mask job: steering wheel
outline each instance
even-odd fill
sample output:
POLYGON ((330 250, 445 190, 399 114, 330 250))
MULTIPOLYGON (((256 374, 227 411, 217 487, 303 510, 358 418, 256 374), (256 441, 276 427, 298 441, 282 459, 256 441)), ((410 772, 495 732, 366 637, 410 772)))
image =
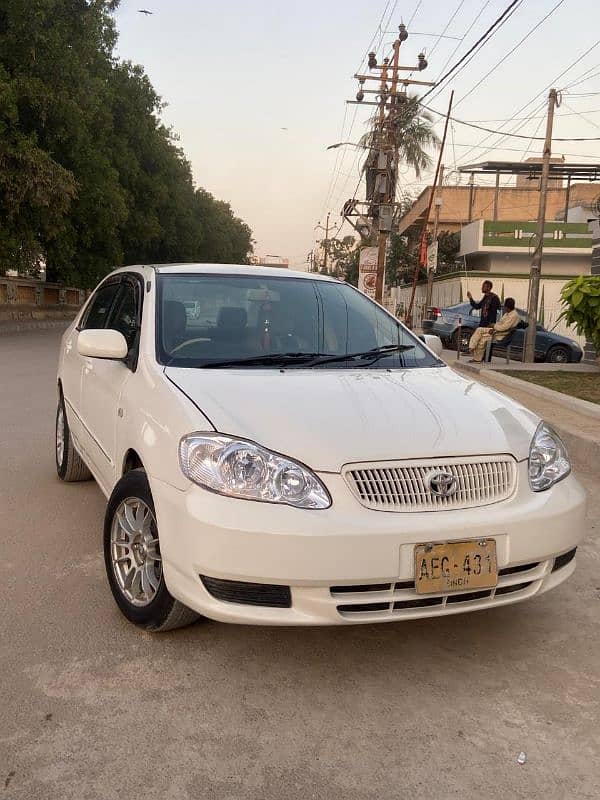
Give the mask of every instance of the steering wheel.
POLYGON ((183 342, 170 351, 168 355, 172 355, 185 348, 195 343, 202 342, 208 342, 213 341, 209 338, 201 337, 187 340, 183 342))

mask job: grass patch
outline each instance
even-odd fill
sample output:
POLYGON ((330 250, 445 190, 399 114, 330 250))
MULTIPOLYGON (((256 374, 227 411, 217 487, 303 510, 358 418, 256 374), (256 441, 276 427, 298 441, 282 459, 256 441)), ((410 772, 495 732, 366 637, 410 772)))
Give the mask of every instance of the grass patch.
POLYGON ((528 381, 593 403, 600 404, 600 374, 595 373, 568 372, 559 370, 550 372, 518 371, 503 371, 503 373, 519 379, 528 381))

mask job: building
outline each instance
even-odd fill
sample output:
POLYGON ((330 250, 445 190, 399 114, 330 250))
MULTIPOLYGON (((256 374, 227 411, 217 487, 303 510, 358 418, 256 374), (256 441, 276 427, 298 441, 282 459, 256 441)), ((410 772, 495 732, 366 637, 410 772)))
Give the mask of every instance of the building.
MULTIPOLYGON (((460 232, 462 227, 478 219, 490 221, 510 221, 516 219, 531 221, 537 219, 539 200, 537 181, 534 186, 493 186, 487 185, 443 186, 440 191, 442 202, 440 210, 439 231, 460 232)), ((569 206, 591 206, 600 194, 599 184, 581 183, 572 185, 569 190, 565 187, 551 187, 548 192, 547 207, 547 219, 564 219, 564 210, 568 198, 569 206)), ((421 234, 433 187, 427 187, 416 199, 410 208, 399 221, 398 233, 419 239, 421 234)), ((432 227, 431 219, 428 226, 432 227)))

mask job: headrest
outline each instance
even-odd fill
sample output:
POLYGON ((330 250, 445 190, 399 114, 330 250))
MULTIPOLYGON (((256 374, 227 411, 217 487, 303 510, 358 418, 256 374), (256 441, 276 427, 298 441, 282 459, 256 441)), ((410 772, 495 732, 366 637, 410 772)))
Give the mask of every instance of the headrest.
POLYGON ((185 330, 187 323, 187 319, 185 307, 182 302, 170 300, 163 303, 163 325, 171 330, 185 330))
POLYGON ((241 307, 221 307, 218 312, 217 321, 217 326, 221 328, 236 329, 246 328, 247 322, 247 313, 245 309, 241 307))

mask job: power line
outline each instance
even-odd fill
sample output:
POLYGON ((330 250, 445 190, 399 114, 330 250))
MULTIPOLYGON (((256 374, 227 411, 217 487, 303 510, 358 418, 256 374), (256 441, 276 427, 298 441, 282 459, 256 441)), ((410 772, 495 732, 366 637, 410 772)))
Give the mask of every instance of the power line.
MULTIPOLYGON (((377 26, 365 53, 362 58, 357 71, 360 71, 364 62, 372 48, 379 33, 379 41, 377 47, 380 46, 386 29, 399 1, 395 0, 386 22, 384 20, 393 0, 387 0, 377 26)), ((335 190, 346 155, 345 149, 337 152, 328 186, 324 203, 321 210, 320 217, 325 213, 335 190)), ((358 108, 355 108, 354 114, 347 134, 344 136, 345 125, 347 116, 347 105, 345 104, 343 121, 340 136, 340 140, 351 137, 352 132, 356 119, 358 108)))
MULTIPOLYGON (((491 134, 497 134, 506 137, 518 138, 527 140, 531 139, 544 141, 544 137, 531 137, 525 134, 511 133, 493 129, 470 122, 459 119, 455 117, 450 118, 456 123, 487 132, 491 134)), ((558 142, 599 141, 600 137, 553 137, 553 141, 558 142)), ((440 116, 445 116, 445 115, 421 102, 421 104, 424 108, 440 116)), ((527 118, 530 120, 533 118, 527 118)))
POLYGON ((497 62, 468 92, 460 98, 455 105, 455 108, 467 98, 505 61, 557 10, 566 0, 560 0, 533 28, 531 28, 528 32, 520 41, 497 62))
MULTIPOLYGON (((587 118, 583 113, 579 112, 575 112, 578 117, 579 117, 586 122, 596 128, 600 129, 600 125, 599 125, 593 121, 588 119, 587 118)), ((563 105, 564 104, 566 108, 570 108, 572 112, 574 110, 563 101, 563 105)))
POLYGON ((569 85, 569 89, 580 84, 597 77, 600 76, 600 72, 596 72, 595 74, 589 75, 583 79, 569 85))
POLYGON ((422 4, 422 0, 418 0, 417 4, 407 24, 407 27, 411 27, 410 26, 414 19, 422 4))
POLYGON ((434 52, 443 36, 446 32, 453 21, 464 4, 466 0, 460 0, 459 4, 451 16, 443 30, 432 47, 427 54, 429 58, 434 52))
POLYGON ((504 11, 475 43, 443 77, 438 82, 436 86, 429 90, 424 94, 422 99, 426 97, 434 91, 434 88, 437 88, 463 64, 471 54, 488 41, 493 33, 503 21, 522 0, 513 0, 504 11))
MULTIPOLYGON (((450 55, 445 63, 442 67, 440 71, 441 76, 444 72, 444 71, 453 58, 456 53, 463 43, 465 39, 471 31, 491 1, 492 0, 486 0, 485 4, 482 7, 463 36, 458 44, 450 55)), ((436 81, 436 84, 439 84, 439 77, 436 81)))
MULTIPOLYGON (((548 84, 515 112, 515 114, 504 123, 503 127, 514 119, 528 107, 532 105, 536 99, 540 97, 551 87, 558 82, 561 77, 570 71, 573 67, 581 62, 593 50, 600 44, 600 40, 598 40, 593 44, 583 53, 579 56, 567 67, 548 84)), ((493 147, 488 148, 488 151, 499 145, 506 137, 502 135, 499 140, 495 143, 493 147)), ((490 138, 489 134, 479 141, 479 145, 485 141, 490 138)), ((511 132, 517 130, 519 126, 514 126, 511 132)), ((544 100, 540 107, 545 106, 545 98, 544 100)), ((441 113, 436 111, 437 114, 441 116, 441 113)))
POLYGON ((600 64, 596 64, 586 70, 572 82, 563 87, 563 92, 571 88, 581 82, 587 80, 586 76, 595 69, 599 67, 600 64))

